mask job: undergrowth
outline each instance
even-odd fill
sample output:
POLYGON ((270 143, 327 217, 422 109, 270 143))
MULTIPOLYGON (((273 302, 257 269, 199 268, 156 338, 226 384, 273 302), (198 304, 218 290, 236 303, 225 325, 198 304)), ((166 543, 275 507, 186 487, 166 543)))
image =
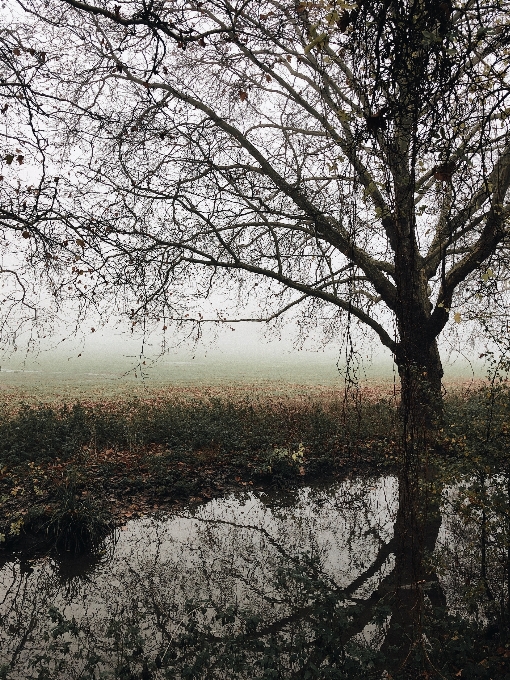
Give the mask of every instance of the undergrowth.
POLYGON ((135 400, 114 405, 76 403, 72 406, 55 407, 26 405, 13 414, 3 413, 0 417, 0 466, 13 465, 25 461, 42 462, 73 457, 84 448, 95 450, 113 449, 130 451, 151 445, 160 445, 173 449, 185 449, 189 451, 214 450, 229 454, 269 450, 301 444, 313 453, 335 450, 340 446, 384 445, 396 436, 395 407, 389 400, 367 404, 347 403, 341 399, 324 404, 317 402, 271 402, 247 400, 235 403, 214 398, 206 401, 150 401, 135 400))
MULTIPOLYGON (((110 506, 114 503, 118 514, 135 505, 140 512, 161 503, 199 502, 222 494, 228 489, 300 486, 314 479, 341 479, 348 475, 391 473, 397 470, 399 433, 397 406, 393 400, 343 401, 244 400, 235 402, 214 398, 206 400, 134 400, 117 404, 76 404, 71 407, 23 406, 15 412, 0 414, 0 506, 3 518, 0 525, 0 551, 16 540, 19 533, 44 533, 57 549, 70 552, 93 551, 113 525, 110 506)), ((510 442, 510 393, 505 382, 492 389, 484 388, 466 395, 452 394, 446 401, 445 427, 438 434, 438 469, 442 469, 445 483, 453 477, 475 478, 482 489, 489 475, 503 474, 510 478, 510 466, 507 453, 510 442)))

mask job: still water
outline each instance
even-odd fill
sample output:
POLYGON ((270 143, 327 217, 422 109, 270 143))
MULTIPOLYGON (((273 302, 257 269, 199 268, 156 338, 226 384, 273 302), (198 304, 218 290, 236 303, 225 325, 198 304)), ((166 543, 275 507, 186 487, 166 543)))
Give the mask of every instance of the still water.
MULTIPOLYGON (((439 677, 452 677, 469 666, 449 654, 445 661, 435 640, 460 639, 452 628, 460 615, 476 631, 487 624, 487 610, 481 604, 485 596, 480 589, 474 608, 466 598, 476 578, 465 585, 479 541, 478 519, 462 521, 450 512, 455 499, 466 506, 458 485, 442 492, 442 518, 436 525, 434 555, 427 555, 426 577, 411 583, 399 577, 395 530, 399 504, 399 484, 394 477, 356 479, 320 488, 306 488, 287 493, 234 495, 174 514, 163 514, 130 521, 107 540, 99 556, 73 559, 51 556, 31 562, 5 559, 0 572, 0 677, 12 680, 118 678, 122 680, 176 678, 345 678, 436 677, 430 668, 440 671, 439 677), (397 606, 408 606, 414 611, 420 605, 419 635, 408 633, 419 619, 401 617, 397 606), (412 655, 422 672, 399 676, 412 655), (412 591, 412 603, 405 600, 412 591)), ((487 576, 493 598, 500 587, 498 569, 490 567, 487 576)), ((463 674, 456 677, 493 677, 463 674)))

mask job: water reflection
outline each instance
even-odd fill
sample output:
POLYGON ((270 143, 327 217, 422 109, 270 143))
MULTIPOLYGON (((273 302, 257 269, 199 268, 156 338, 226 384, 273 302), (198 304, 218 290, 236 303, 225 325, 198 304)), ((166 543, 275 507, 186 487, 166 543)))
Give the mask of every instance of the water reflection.
POLYGON ((355 480, 319 490, 306 488, 284 496, 250 495, 216 500, 186 513, 134 520, 114 537, 103 555, 85 562, 41 560, 28 565, 14 561, 0 570, 0 677, 12 679, 82 679, 117 678, 121 680, 173 678, 332 678, 433 677, 434 668, 444 677, 455 676, 455 663, 451 676, 439 649, 453 634, 445 609, 452 576, 445 568, 438 578, 430 558, 439 534, 442 565, 446 565, 452 531, 446 519, 440 532, 441 516, 433 511, 415 522, 402 508, 402 485, 393 477, 372 480, 355 480), (420 564, 416 565, 413 541, 419 545, 420 564))

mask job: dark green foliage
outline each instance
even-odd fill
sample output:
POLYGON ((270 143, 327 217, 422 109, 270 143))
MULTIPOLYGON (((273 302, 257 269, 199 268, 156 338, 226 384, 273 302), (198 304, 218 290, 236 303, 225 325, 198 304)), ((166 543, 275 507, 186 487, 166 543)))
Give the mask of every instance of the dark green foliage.
MULTIPOLYGON (((322 404, 313 402, 296 405, 292 401, 279 403, 231 402, 212 399, 208 401, 177 402, 173 401, 133 401, 114 406, 76 404, 59 408, 24 406, 14 415, 4 415, 0 419, 0 465, 10 465, 25 461, 43 462, 58 458, 65 459, 75 455, 84 448, 99 450, 110 448, 131 450, 153 444, 188 451, 212 451, 233 454, 271 451, 275 448, 304 446, 310 455, 321 459, 346 448, 352 450, 384 448, 395 427, 395 410, 392 404, 384 402, 368 404, 362 408, 348 407, 341 401, 322 404)), ((325 461, 317 463, 317 473, 324 469, 325 461)), ((285 467, 281 461, 276 466, 285 467)))
POLYGON ((43 407, 35 408, 24 405, 13 418, 4 414, 0 422, 0 460, 5 463, 11 463, 27 460, 43 461, 59 456, 67 456, 75 452, 77 445, 85 441, 90 435, 90 430, 85 411, 80 405, 75 405, 71 409, 64 407, 58 411, 49 407, 43 407))
POLYGON ((8 549, 23 548, 28 555, 31 551, 35 554, 51 552, 57 555, 95 555, 100 550, 106 537, 113 532, 115 525, 112 515, 95 499, 83 497, 72 475, 54 490, 53 504, 45 506, 36 505, 29 508, 25 514, 18 518, 4 536, 2 547, 8 549))

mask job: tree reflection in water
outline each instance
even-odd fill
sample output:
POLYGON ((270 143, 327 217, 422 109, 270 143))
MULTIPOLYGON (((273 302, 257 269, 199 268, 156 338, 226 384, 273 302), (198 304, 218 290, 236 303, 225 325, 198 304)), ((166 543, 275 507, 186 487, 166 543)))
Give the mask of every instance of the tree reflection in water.
MULTIPOLYGON (((462 554, 462 541, 474 541, 481 531, 475 519, 460 529, 459 521, 441 520, 436 496, 420 509, 409 503, 413 493, 402 480, 388 477, 376 480, 356 480, 319 490, 307 489, 283 496, 252 495, 213 501, 186 514, 132 521, 110 544, 111 553, 82 564, 47 559, 27 565, 19 562, 6 563, 0 573, 0 677, 15 679, 118 678, 122 680, 172 678, 340 678, 499 677, 484 675, 483 657, 466 659, 467 650, 473 650, 479 630, 488 622, 479 594, 477 616, 462 601, 459 585, 461 562, 448 569, 451 539, 455 528, 454 554, 462 554), (455 613, 448 613, 447 605, 454 602, 455 613), (440 579, 433 565, 442 565, 440 579)), ((491 575, 493 592, 502 581, 491 575)))

